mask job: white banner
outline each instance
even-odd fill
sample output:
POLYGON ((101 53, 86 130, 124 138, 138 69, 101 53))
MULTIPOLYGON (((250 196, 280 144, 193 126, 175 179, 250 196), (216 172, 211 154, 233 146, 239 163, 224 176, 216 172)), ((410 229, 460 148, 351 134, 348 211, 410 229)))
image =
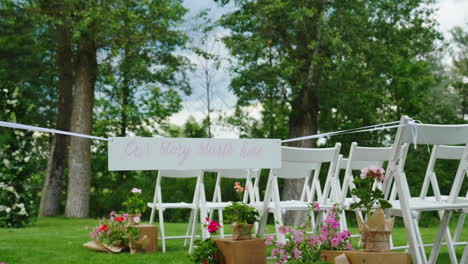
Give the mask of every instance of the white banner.
POLYGON ((140 137, 115 137, 110 139, 108 146, 108 160, 109 170, 113 171, 118 170, 148 170, 171 169, 177 170, 196 169, 222 169, 277 168, 281 168, 281 141, 278 139, 216 139, 194 138, 162 138, 140 137))

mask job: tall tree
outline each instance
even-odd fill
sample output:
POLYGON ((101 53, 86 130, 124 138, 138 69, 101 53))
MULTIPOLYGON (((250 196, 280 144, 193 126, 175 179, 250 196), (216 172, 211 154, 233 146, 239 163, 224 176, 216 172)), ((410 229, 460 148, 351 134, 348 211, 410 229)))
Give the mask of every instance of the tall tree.
MULTIPOLYGON (((320 130, 337 130, 349 126, 354 127, 389 120, 396 120, 401 113, 411 114, 420 112, 428 95, 428 89, 434 81, 428 65, 425 60, 434 47, 434 40, 440 37, 434 29, 433 10, 429 5, 431 1, 423 0, 325 1, 257 0, 253 1, 234 1, 238 8, 221 18, 220 24, 233 32, 224 41, 238 62, 231 69, 241 79, 243 85, 237 85, 235 77, 231 85, 236 94, 246 96, 247 100, 264 104, 266 97, 253 93, 274 77, 278 80, 272 85, 279 90, 283 86, 286 91, 284 100, 290 108, 288 137, 295 137, 313 134, 320 130)), ((296 181, 285 181, 283 197, 287 199, 298 199, 302 184, 296 181)), ((313 141, 301 141, 290 145, 302 147, 313 147, 313 141)), ((379 134, 376 139, 382 141, 384 137, 379 134)), ((292 222, 288 215, 286 222, 292 222)))
MULTIPOLYGON (((59 130, 70 131, 70 124, 73 94, 73 68, 72 59, 73 55, 72 46, 72 30, 70 26, 69 14, 64 13, 69 10, 64 7, 62 1, 58 1, 51 3, 44 1, 40 4, 45 8, 42 12, 48 12, 53 9, 51 20, 54 21, 55 39, 56 44, 55 53, 58 76, 58 93, 57 116, 55 128, 59 130)), ((39 216, 57 216, 60 212, 60 201, 64 176, 68 155, 69 137, 64 135, 54 134, 52 139, 45 178, 43 186, 39 212, 39 216)))

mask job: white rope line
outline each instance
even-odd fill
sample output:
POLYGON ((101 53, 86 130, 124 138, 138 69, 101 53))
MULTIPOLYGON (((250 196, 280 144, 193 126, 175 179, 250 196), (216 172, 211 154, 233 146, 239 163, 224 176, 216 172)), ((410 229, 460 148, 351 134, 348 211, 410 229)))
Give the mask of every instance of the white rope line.
POLYGON ((77 133, 53 129, 44 128, 35 126, 26 125, 8 122, 2 121, 0 121, 0 127, 6 127, 16 129, 29 130, 41 132, 53 133, 80 137, 99 140, 110 141, 110 139, 101 137, 99 137, 77 133))
MULTIPOLYGON (((401 125, 390 125, 392 124, 399 123, 399 121, 396 121, 373 125, 350 129, 319 134, 300 137, 284 140, 281 141, 282 143, 298 141, 317 138, 328 136, 342 135, 347 134, 359 133, 366 132, 383 130, 400 127, 407 126, 411 126, 414 144, 416 147, 417 137, 418 136, 416 122, 411 119, 409 124, 401 125)), ((35 126, 26 125, 15 123, 10 122, 0 121, 0 127, 6 127, 16 129, 28 130, 41 132, 61 134, 65 135, 74 136, 98 140, 111 141, 111 140, 107 138, 65 131, 53 129, 44 128, 35 126)))
POLYGON ((338 131, 319 134, 300 137, 284 140, 282 140, 282 144, 283 143, 306 140, 311 139, 329 136, 331 136, 349 134, 365 132, 375 131, 406 126, 410 125, 415 127, 415 126, 414 122, 407 125, 395 125, 387 126, 387 125, 399 123, 399 121, 392 121, 394 122, 390 122, 379 124, 373 125, 350 129, 338 131))

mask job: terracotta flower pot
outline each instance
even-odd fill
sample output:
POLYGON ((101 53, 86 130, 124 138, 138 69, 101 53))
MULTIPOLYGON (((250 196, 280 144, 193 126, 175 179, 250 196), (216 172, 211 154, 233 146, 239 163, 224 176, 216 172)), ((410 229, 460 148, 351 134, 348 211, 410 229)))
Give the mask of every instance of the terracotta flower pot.
POLYGON ((141 218, 141 213, 137 213, 139 214, 127 214, 127 222, 130 224, 134 225, 138 225, 139 223, 134 222, 134 217, 138 217, 141 218))
POLYGON ((385 219, 383 210, 379 208, 369 217, 365 223, 357 212, 356 216, 359 229, 364 246, 364 251, 375 252, 385 252, 390 251, 390 236, 393 230, 394 218, 385 219))
POLYGON ((233 239, 236 240, 248 240, 252 239, 252 229, 254 225, 252 224, 238 224, 237 222, 233 222, 235 223, 232 223, 233 235, 233 239))

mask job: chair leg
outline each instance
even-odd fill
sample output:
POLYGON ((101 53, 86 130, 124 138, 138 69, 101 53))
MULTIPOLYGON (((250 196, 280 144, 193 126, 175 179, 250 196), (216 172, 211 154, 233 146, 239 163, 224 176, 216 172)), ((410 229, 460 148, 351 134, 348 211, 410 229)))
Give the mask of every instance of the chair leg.
POLYGON ((189 253, 190 255, 193 251, 195 237, 196 231, 196 226, 198 210, 197 209, 193 209, 194 211, 194 215, 193 220, 191 224, 191 234, 189 248, 189 253))
POLYGON ((218 220, 222 227, 220 229, 220 237, 223 238, 224 238, 225 234, 225 231, 223 221, 224 221, 223 216, 223 211, 222 209, 218 209, 218 220))
POLYGON ((440 226, 434 242, 434 243, 428 263, 430 264, 437 263, 437 259, 439 254, 442 242, 443 237, 445 237, 445 236, 452 213, 452 211, 444 211, 443 215, 441 219, 440 226))
POLYGON ((151 212, 149 224, 153 224, 155 215, 156 207, 155 209, 154 204, 151 209, 151 212))
POLYGON ((463 229, 464 224, 465 220, 466 214, 462 212, 460 215, 458 220, 456 229, 454 234, 453 241, 456 242, 460 240, 460 236, 463 229))
POLYGON ((416 235, 418 247, 419 253, 423 262, 423 263, 427 263, 427 257, 425 251, 424 244, 419 227, 417 218, 414 218, 413 220, 415 231, 416 229, 416 235))
POLYGON ((163 210, 159 210, 159 224, 161 236, 162 247, 162 251, 165 252, 166 252, 165 235, 165 231, 163 215, 163 210))
POLYGON ((462 256, 460 264, 461 263, 468 263, 468 242, 465 247, 464 252, 462 256))
POLYGON ((184 240, 184 247, 186 247, 189 240, 189 236, 191 233, 192 222, 193 220, 194 215, 194 211, 195 210, 191 209, 189 220, 189 222, 187 226, 186 234, 186 238, 184 240))

